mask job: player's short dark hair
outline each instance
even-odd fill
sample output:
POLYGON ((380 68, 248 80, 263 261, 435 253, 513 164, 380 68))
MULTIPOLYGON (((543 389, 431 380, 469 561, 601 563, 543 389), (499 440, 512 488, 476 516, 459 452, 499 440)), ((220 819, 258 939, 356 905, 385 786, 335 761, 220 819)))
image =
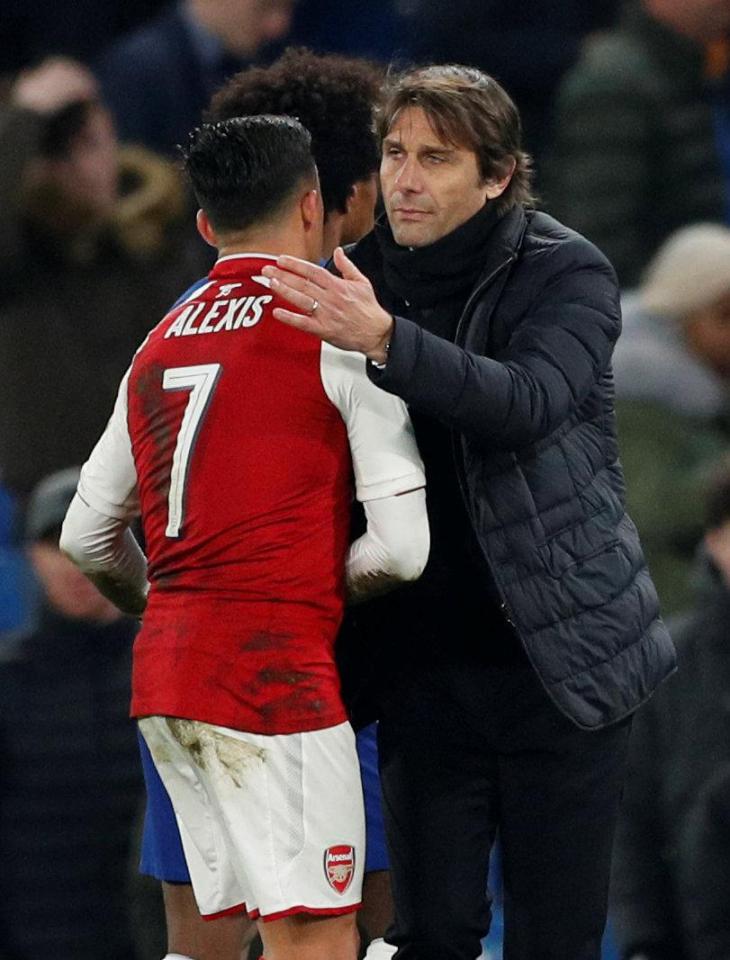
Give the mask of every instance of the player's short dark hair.
POLYGON ((192 132, 187 145, 181 149, 185 166, 198 202, 216 229, 242 230, 257 222, 274 219, 301 183, 307 180, 316 181, 316 169, 311 151, 311 136, 295 118, 265 115, 231 119, 203 125, 192 132))
POLYGON ((312 135, 312 149, 319 172, 325 212, 346 212, 347 199, 354 184, 371 176, 379 167, 379 146, 375 129, 374 110, 379 97, 383 78, 381 69, 368 61, 333 55, 319 55, 303 48, 290 48, 269 67, 252 67, 234 76, 213 98, 206 119, 218 120, 261 113, 296 116, 312 135))
POLYGON ((516 205, 531 206, 536 202, 532 191, 532 159, 522 148, 522 129, 518 109, 503 87, 492 77, 475 68, 458 65, 433 65, 412 70, 390 77, 378 123, 381 139, 386 136, 401 110, 411 107, 419 107, 424 111, 437 135, 445 142, 471 150, 475 153, 483 181, 499 179, 507 175, 514 159, 515 169, 510 184, 495 202, 498 210, 502 213, 516 205))

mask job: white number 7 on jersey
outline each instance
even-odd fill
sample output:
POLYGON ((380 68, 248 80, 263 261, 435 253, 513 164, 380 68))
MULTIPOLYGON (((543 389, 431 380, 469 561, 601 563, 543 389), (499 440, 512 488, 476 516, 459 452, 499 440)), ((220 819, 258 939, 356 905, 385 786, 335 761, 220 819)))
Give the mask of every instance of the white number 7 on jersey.
POLYGON ((165 533, 168 538, 178 538, 183 521, 185 491, 190 458, 213 391, 221 372, 221 364, 204 364, 168 369, 164 371, 162 385, 164 390, 169 391, 187 390, 191 391, 180 426, 172 462, 168 500, 168 522, 165 533))

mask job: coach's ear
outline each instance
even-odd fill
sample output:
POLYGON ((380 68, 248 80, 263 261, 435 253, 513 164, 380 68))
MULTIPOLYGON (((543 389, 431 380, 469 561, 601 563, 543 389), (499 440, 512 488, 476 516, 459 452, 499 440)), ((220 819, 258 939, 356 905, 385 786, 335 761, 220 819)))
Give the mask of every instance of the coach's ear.
POLYGON ((197 229, 202 238, 210 245, 217 248, 218 246, 217 235, 207 215, 204 210, 199 209, 196 218, 196 223, 197 229))
POLYGON ((491 179, 486 182, 486 193, 487 199, 492 200, 501 196, 505 191, 509 185, 515 172, 517 163, 515 158, 511 158, 509 163, 506 169, 502 171, 502 177, 497 176, 491 179))

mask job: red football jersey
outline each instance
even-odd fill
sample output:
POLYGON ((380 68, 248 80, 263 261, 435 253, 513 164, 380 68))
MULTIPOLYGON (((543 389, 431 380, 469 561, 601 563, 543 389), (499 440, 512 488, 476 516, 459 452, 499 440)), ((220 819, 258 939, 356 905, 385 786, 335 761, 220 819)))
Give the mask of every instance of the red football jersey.
POLYGON ((122 384, 113 417, 83 471, 78 493, 100 512, 128 518, 141 511, 151 588, 142 628, 134 646, 133 715, 159 714, 191 718, 258 733, 289 733, 331 726, 345 720, 332 648, 343 610, 344 572, 354 480, 359 500, 395 495, 425 482, 404 404, 370 384, 361 355, 340 351, 271 317, 277 304, 260 269, 272 259, 260 254, 219 259, 207 282, 168 314, 139 349, 122 384))

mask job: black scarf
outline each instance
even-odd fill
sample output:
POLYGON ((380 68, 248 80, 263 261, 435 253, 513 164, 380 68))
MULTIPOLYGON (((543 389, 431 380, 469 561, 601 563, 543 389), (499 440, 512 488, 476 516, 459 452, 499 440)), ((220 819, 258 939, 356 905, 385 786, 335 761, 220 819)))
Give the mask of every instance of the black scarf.
POLYGON ((488 202, 474 216, 451 232, 428 246, 414 248, 397 244, 387 220, 384 216, 376 223, 375 232, 383 259, 383 267, 386 285, 399 297, 416 307, 428 307, 467 291, 474 285, 483 268, 485 260, 485 249, 489 236, 499 219, 494 204, 488 202))

